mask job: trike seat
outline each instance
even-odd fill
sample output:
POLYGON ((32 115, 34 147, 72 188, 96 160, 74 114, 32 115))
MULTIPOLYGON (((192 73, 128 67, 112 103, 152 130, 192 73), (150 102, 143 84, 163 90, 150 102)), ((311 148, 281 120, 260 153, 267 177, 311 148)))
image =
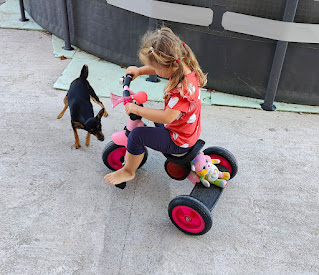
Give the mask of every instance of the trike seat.
POLYGON ((190 163, 196 156, 200 151, 204 145, 205 143, 205 141, 198 139, 194 146, 193 145, 192 149, 183 154, 175 155, 177 154, 164 154, 164 155, 167 159, 167 160, 175 163, 184 164, 190 163))

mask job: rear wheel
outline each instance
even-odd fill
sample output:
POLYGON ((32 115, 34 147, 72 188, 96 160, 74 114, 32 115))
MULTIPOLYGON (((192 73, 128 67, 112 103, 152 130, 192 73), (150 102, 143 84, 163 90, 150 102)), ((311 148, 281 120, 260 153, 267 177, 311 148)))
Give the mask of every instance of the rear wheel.
POLYGON ((208 207, 199 200, 195 198, 190 196, 182 195, 183 196, 178 196, 171 201, 168 207, 169 216, 174 225, 180 230, 187 234, 192 235, 202 235, 206 233, 211 229, 213 222, 213 217, 208 207))
POLYGON ((209 155, 212 159, 219 159, 221 162, 217 165, 216 165, 219 169, 219 170, 224 172, 227 171, 230 173, 230 178, 234 178, 237 173, 238 169, 238 164, 236 159, 232 153, 224 148, 216 146, 212 146, 207 148, 203 151, 205 155, 209 155))
POLYGON ((167 160, 166 161, 164 164, 165 171, 166 171, 169 176, 173 179, 178 180, 183 180, 189 175, 191 168, 190 169, 190 164, 183 164, 177 163, 167 160))
MULTIPOLYGON (((117 145, 112 141, 105 145, 103 152, 102 153, 102 159, 105 165, 110 169, 114 171, 118 170, 123 167, 124 160, 126 152, 126 148, 125 146, 117 145)), ((145 163, 148 157, 148 152, 146 147, 144 157, 139 167, 139 168, 143 166, 145 163)))

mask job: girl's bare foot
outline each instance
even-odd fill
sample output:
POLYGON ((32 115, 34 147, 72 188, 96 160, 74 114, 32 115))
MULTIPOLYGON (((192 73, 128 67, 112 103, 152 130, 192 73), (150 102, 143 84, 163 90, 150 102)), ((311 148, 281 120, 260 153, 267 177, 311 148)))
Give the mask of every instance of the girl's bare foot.
POLYGON ((119 184, 123 182, 129 181, 135 178, 135 172, 134 174, 128 171, 123 168, 120 169, 120 170, 107 174, 104 178, 107 182, 113 185, 115 185, 119 184))

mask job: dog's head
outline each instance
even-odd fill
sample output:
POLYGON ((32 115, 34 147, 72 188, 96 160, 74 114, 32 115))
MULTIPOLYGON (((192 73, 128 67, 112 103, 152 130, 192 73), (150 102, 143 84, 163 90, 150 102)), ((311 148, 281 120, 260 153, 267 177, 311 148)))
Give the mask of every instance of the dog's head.
POLYGON ((104 112, 104 108, 102 108, 99 112, 96 117, 89 118, 85 123, 83 128, 91 134, 97 137, 98 140, 103 141, 104 141, 104 136, 102 132, 101 118, 102 118, 104 112))

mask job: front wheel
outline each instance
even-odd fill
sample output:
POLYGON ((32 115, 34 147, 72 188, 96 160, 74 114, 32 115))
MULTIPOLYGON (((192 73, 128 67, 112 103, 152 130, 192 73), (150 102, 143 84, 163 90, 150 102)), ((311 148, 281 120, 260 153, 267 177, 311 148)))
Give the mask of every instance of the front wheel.
MULTIPOLYGON (((123 167, 124 160, 126 152, 126 147, 124 146, 118 145, 111 141, 104 147, 104 149, 102 153, 102 159, 105 165, 110 169, 114 171, 118 170, 123 167)), ((144 157, 139 167, 140 168, 144 165, 148 157, 148 152, 146 147, 144 157)))
POLYGON ((192 235, 202 235, 206 233, 211 229, 213 222, 213 217, 210 211, 206 205, 199 200, 193 197, 185 195, 181 195, 183 196, 178 196, 171 201, 168 207, 169 216, 174 225, 180 230, 187 234, 192 235))

